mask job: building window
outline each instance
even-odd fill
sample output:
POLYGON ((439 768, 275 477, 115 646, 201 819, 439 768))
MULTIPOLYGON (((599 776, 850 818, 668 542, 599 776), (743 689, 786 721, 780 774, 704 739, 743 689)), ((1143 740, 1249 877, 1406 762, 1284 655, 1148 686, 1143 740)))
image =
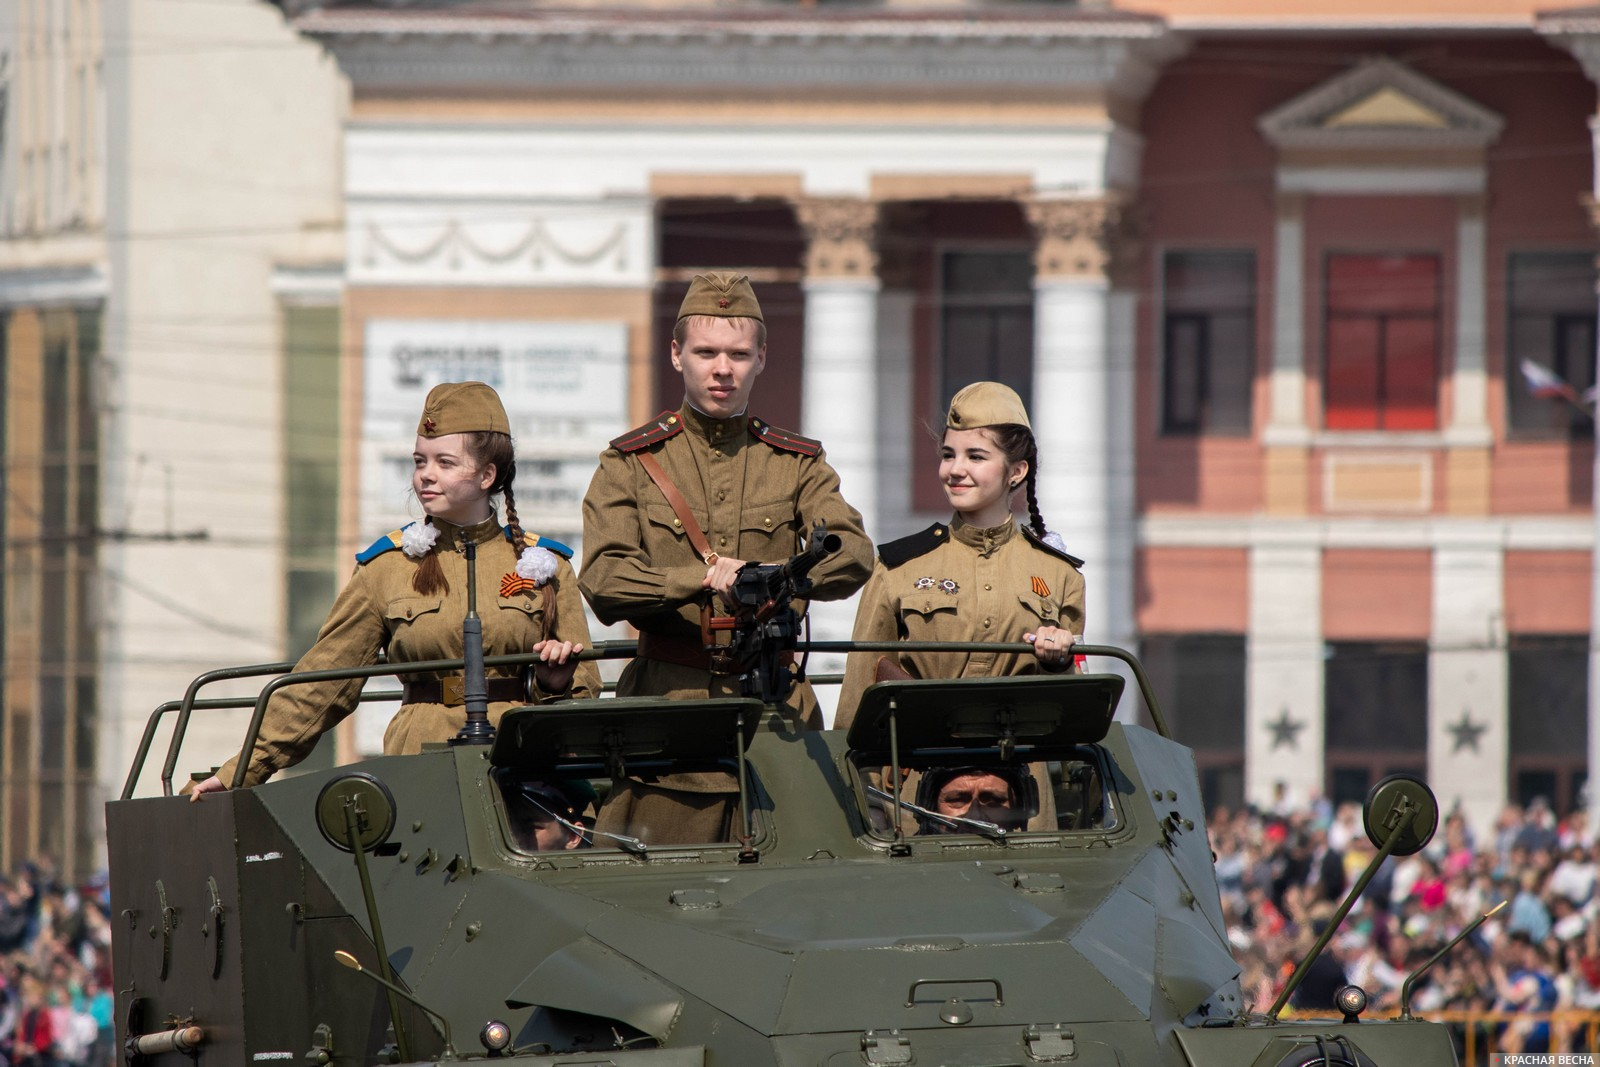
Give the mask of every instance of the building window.
MULTIPOLYGON (((1204 801, 1209 811, 1223 806, 1234 810, 1244 804, 1246 646, 1243 634, 1147 634, 1141 640, 1141 657, 1165 719, 1177 740, 1194 750, 1204 801)), ((1136 701, 1138 696, 1130 691, 1125 700, 1136 701)))
POLYGON ((6 505, 0 515, 4 558, 0 633, 32 634, 30 641, 0 641, 0 782, 5 783, 5 830, 0 836, 0 865, 9 868, 28 856, 46 854, 59 858, 68 877, 93 869, 101 797, 97 780, 99 606, 104 599, 97 587, 97 542, 102 533, 99 511, 99 427, 93 387, 100 354, 100 310, 53 307, 18 309, 0 317, 0 332, 4 332, 4 389, 0 391, 5 441, 6 505))
POLYGON ((1561 816, 1579 807, 1579 797, 1587 779, 1588 635, 1512 636, 1509 649, 1509 783, 1513 801, 1525 805, 1536 796, 1543 796, 1561 816))
POLYGON ((1556 374, 1580 394, 1596 384, 1596 265, 1592 252, 1514 253, 1508 261, 1507 296, 1508 313, 1505 380, 1507 388, 1509 433, 1522 438, 1593 437, 1593 420, 1562 399, 1532 396, 1519 369, 1524 359, 1556 374))
POLYGON ((1416 431, 1437 429, 1439 342, 1439 260, 1436 255, 1332 255, 1327 258, 1325 371, 1324 382, 1325 427, 1332 430, 1416 431))
POLYGON ((1162 433, 1170 435, 1248 435, 1251 430, 1251 396, 1255 366, 1255 257, 1252 251, 1168 251, 1163 260, 1163 358, 1162 433))
POLYGON ((1427 764, 1428 652, 1425 643, 1392 643, 1338 642, 1325 645, 1324 693, 1326 792, 1332 803, 1361 802, 1374 784, 1390 774, 1405 772, 1425 777, 1427 764))
POLYGON ((1034 351, 1032 255, 1028 250, 1004 250, 946 249, 939 256, 941 408, 955 392, 974 381, 993 380, 1011 386, 1027 402, 1032 394, 1032 371, 1034 351))

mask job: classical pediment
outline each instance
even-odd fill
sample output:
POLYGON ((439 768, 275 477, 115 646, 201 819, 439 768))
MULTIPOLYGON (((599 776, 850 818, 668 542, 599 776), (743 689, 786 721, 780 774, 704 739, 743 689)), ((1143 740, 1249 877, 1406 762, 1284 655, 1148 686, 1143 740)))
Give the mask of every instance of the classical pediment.
POLYGON ((1390 58, 1372 58, 1328 80, 1260 117, 1258 127, 1265 138, 1279 148, 1383 148, 1424 150, 1447 148, 1484 148, 1498 137, 1505 123, 1501 117, 1464 96, 1390 58))

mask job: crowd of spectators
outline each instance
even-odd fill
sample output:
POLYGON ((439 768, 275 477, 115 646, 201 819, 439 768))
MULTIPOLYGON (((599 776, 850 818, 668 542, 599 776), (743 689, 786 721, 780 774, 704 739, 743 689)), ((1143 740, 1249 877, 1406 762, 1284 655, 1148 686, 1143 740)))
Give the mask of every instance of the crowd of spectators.
POLYGON ((0 1067, 110 1067, 114 1062, 113 1000, 110 971, 111 941, 107 887, 103 875, 81 885, 64 884, 48 861, 37 861, 0 878, 0 1067))
MULTIPOLYGON (((1481 914, 1503 900, 1508 904, 1428 972, 1413 992, 1412 1009, 1421 1014, 1507 1012, 1509 1022, 1486 1024, 1483 1036, 1502 1051, 1593 1051, 1594 1036, 1582 1022, 1546 1019, 1549 1013, 1571 1009, 1600 1013, 1600 850, 1581 811, 1561 821, 1538 798, 1526 807, 1507 807, 1488 838, 1479 841, 1459 813, 1448 813, 1433 841, 1420 854, 1385 862, 1291 1002, 1291 1008, 1319 1014, 1333 1011, 1333 992, 1349 981, 1367 990, 1374 1018, 1394 1015, 1405 977, 1481 914)), ((107 886, 102 875, 80 885, 66 884, 41 860, 0 878, 0 1067, 111 1067, 114 1049, 107 886)), ((1221 898, 1242 987, 1254 1011, 1268 1011, 1295 966, 1374 854, 1356 805, 1313 805, 1296 809, 1216 811, 1208 822, 1221 898)))
MULTIPOLYGON (((1479 840, 1459 812, 1448 813, 1429 847, 1414 856, 1386 860, 1289 1005, 1319 1014, 1332 1011, 1332 994, 1348 981, 1368 992, 1373 1017, 1393 1017, 1406 976, 1497 903, 1507 903, 1421 978, 1413 989, 1411 1009, 1424 1016, 1502 1013, 1510 1018, 1480 1024, 1477 1045, 1507 1052, 1594 1051, 1594 1035, 1579 1016, 1549 1020, 1554 1012, 1600 1012, 1600 852, 1582 811, 1558 821, 1546 802, 1538 798, 1525 807, 1506 807, 1487 838, 1479 840)), ((1356 804, 1317 804, 1299 810, 1217 810, 1209 822, 1223 907, 1244 990, 1255 1011, 1269 1010, 1295 966, 1374 855, 1356 804)))

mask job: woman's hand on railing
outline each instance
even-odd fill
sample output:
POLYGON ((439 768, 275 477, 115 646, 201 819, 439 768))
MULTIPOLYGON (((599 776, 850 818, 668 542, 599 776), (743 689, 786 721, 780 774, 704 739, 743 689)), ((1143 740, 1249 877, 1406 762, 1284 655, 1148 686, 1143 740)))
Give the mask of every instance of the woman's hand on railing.
POLYGON ((569 690, 584 647, 581 643, 567 642, 549 639, 532 646, 532 650, 539 653, 541 658, 534 668, 536 683, 541 691, 548 694, 562 694, 569 690))
POLYGON ((228 787, 218 776, 214 775, 194 784, 190 791, 190 802, 197 802, 203 794, 214 792, 225 791, 228 787))

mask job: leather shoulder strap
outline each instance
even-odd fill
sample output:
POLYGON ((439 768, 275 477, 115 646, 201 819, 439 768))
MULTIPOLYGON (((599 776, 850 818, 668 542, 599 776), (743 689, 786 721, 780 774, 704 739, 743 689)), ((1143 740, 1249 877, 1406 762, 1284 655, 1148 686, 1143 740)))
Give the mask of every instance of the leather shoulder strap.
POLYGON ((708 564, 715 562, 716 555, 710 548, 707 538, 683 496, 651 452, 635 452, 641 464, 664 496, 682 525, 693 548, 708 564))

